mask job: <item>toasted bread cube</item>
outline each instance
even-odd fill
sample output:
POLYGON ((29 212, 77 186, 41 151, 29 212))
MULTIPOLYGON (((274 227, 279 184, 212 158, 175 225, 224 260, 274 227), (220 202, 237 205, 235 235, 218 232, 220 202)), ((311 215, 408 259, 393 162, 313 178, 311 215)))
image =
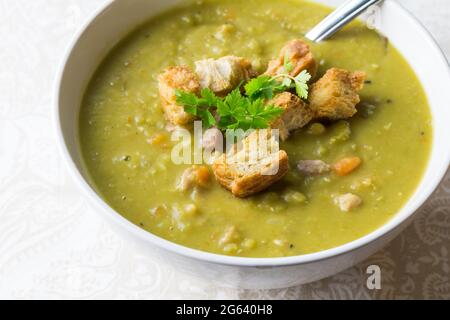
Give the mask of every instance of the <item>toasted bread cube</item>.
POLYGON ((196 71, 202 88, 209 88, 216 94, 219 96, 225 96, 237 87, 242 82, 248 82, 253 77, 257 75, 252 66, 250 61, 244 58, 233 56, 227 56, 216 60, 212 59, 201 60, 196 62, 196 71))
POLYGON ((287 43, 282 49, 279 56, 275 59, 269 62, 268 70, 265 73, 266 75, 273 76, 281 74, 286 73, 294 77, 301 73, 304 70, 306 70, 314 77, 317 71, 317 64, 315 60, 308 44, 302 40, 296 39, 287 43), (286 70, 285 65, 285 60, 287 56, 291 65, 291 70, 286 70))
POLYGON ((280 180, 288 172, 289 168, 288 157, 286 152, 278 149, 279 145, 274 136, 271 137, 270 130, 256 130, 226 154, 224 154, 213 163, 213 171, 219 183, 231 192, 237 197, 243 198, 248 197, 266 189, 274 183, 280 180), (264 135, 268 140, 263 142, 264 135))
POLYGON ((357 111, 356 106, 360 101, 359 92, 363 88, 366 75, 364 72, 352 72, 341 69, 333 68, 328 70, 322 78, 311 86, 309 96, 310 107, 314 113, 315 118, 326 118, 332 120, 348 119, 355 115, 357 111))
POLYGON ((313 114, 311 110, 308 105, 304 102, 297 96, 289 92, 286 92, 276 95, 272 100, 267 103, 270 105, 274 105, 283 109, 284 111, 282 115, 271 123, 271 129, 278 129, 280 134, 280 138, 283 142, 288 139, 291 132, 298 129, 303 127, 309 123, 313 119, 313 114))
POLYGON ((191 93, 200 94, 200 84, 197 75, 186 66, 169 67, 164 73, 159 76, 159 91, 165 116, 168 121, 175 125, 186 125, 194 120, 194 116, 185 112, 184 107, 178 104, 176 100, 176 89, 191 93))

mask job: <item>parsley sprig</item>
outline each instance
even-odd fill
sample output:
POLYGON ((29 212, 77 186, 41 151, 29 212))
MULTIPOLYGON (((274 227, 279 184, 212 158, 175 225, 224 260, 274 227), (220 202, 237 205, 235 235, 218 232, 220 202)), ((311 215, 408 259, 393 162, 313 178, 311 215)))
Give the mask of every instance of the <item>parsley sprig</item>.
POLYGON ((176 90, 177 103, 183 105, 187 113, 197 116, 202 120, 204 127, 209 128, 215 126, 222 130, 231 129, 260 129, 267 128, 270 122, 282 114, 283 109, 275 106, 265 104, 263 99, 252 100, 251 98, 242 95, 239 87, 234 90, 224 98, 217 97, 210 89, 202 89, 200 98, 194 94, 185 92, 180 90, 176 90), (220 119, 218 123, 212 112, 214 109, 220 119))
POLYGON ((208 88, 203 89, 199 97, 192 93, 188 93, 181 90, 175 90, 178 105, 183 105, 186 112, 200 118, 206 128, 217 126, 220 130, 233 129, 263 129, 269 127, 270 122, 278 117, 283 113, 283 109, 279 107, 265 103, 266 100, 270 100, 278 93, 294 89, 299 97, 303 99, 308 99, 308 83, 312 76, 306 70, 294 77, 288 74, 293 68, 287 53, 284 60, 284 68, 287 73, 274 76, 263 75, 253 79, 245 85, 245 96, 241 92, 241 85, 223 98, 217 96, 208 88), (219 119, 218 121, 212 112, 215 112, 219 119))
POLYGON ((263 98, 268 99, 272 99, 275 94, 293 89, 294 89, 299 97, 303 99, 308 99, 308 83, 312 76, 305 70, 294 77, 287 74, 280 74, 272 77, 264 75, 250 81, 245 87, 247 95, 253 99, 263 98))
POLYGON ((195 94, 186 92, 181 90, 176 90, 176 94, 177 102, 178 103, 184 106, 185 112, 201 118, 203 124, 206 128, 210 128, 216 125, 217 121, 212 113, 212 110, 217 107, 221 99, 214 94, 209 88, 206 88, 201 90, 201 96, 197 97, 195 94))
POLYGON ((243 96, 239 87, 230 93, 224 100, 220 101, 217 106, 217 112, 220 117, 220 121, 218 127, 221 129, 236 129, 240 128, 245 130, 252 129, 263 129, 268 127, 270 121, 275 119, 282 114, 283 109, 272 105, 266 105, 263 99, 259 99, 253 100, 248 97, 243 96))

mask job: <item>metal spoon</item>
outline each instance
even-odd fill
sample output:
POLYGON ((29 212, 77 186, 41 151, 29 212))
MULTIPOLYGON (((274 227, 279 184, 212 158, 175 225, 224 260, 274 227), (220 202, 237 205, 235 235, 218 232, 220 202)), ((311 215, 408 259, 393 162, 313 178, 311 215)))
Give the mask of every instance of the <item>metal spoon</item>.
POLYGON ((306 34, 306 38, 312 41, 319 42, 326 39, 335 33, 354 19, 365 11, 369 7, 378 3, 383 0, 350 0, 345 3, 339 7, 322 21, 319 24, 306 34))

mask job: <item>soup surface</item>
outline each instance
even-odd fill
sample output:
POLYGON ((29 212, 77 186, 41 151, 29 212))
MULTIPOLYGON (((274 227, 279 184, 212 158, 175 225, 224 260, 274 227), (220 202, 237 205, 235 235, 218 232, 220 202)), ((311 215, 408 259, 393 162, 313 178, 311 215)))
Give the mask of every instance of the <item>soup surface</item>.
POLYGON ((182 245, 214 253, 250 257, 278 257, 312 253, 344 244, 372 232, 387 222, 405 203, 417 187, 426 166, 432 141, 431 118, 423 89, 409 65, 387 40, 361 23, 353 23, 328 41, 310 46, 319 65, 319 77, 332 67, 366 71, 367 77, 356 116, 346 121, 323 123, 325 130, 318 125, 296 131, 282 147, 288 152, 291 169, 283 180, 260 194, 244 199, 237 198, 213 180, 207 188, 186 193, 177 190, 176 183, 188 165, 176 165, 170 160, 173 146, 160 105, 157 77, 167 66, 180 65, 193 66, 195 60, 233 55, 249 58, 257 70, 263 72, 271 58, 275 57, 286 42, 301 36, 331 11, 327 8, 310 2, 292 1, 249 0, 245 1, 219 0, 196 2, 160 15, 139 28, 118 45, 99 68, 88 88, 80 115, 80 141, 85 163, 93 184, 105 201, 130 221, 156 235, 182 245), (362 159, 362 165, 353 173, 344 177, 332 174, 306 178, 294 169, 298 160, 319 159, 331 163, 348 156, 356 156, 362 159), (333 200, 333 195, 349 193, 357 194, 363 202, 360 208, 343 213, 333 200), (227 235, 232 239, 225 244, 223 240, 227 235))

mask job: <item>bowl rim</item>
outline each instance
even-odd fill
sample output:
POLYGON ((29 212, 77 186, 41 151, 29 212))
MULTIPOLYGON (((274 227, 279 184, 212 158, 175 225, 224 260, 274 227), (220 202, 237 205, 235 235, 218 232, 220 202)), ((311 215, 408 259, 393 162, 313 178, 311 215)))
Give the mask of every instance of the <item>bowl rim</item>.
MULTIPOLYGON (((73 37, 64 54, 55 79, 53 102, 54 110, 53 117, 58 147, 70 174, 96 209, 101 210, 103 215, 111 222, 144 241, 154 246, 185 257, 200 261, 229 266, 267 268, 308 264, 342 256, 373 243, 380 238, 392 232, 414 216, 438 187, 444 178, 449 166, 438 168, 435 178, 424 193, 420 195, 419 199, 408 212, 401 212, 405 209, 405 205, 386 223, 372 232, 355 240, 333 248, 309 254, 286 257, 264 258, 252 258, 222 255, 199 250, 187 247, 162 238, 142 229, 125 218, 107 204, 93 189, 80 172, 71 156, 65 140, 61 124, 60 103, 61 85, 64 77, 67 65, 78 42, 94 21, 114 4, 115 0, 109 0, 95 10, 73 37)), ((421 22, 401 5, 391 0, 384 0, 403 14, 403 18, 408 20, 417 26, 422 38, 426 40, 434 52, 435 56, 439 58, 441 64, 446 66, 446 71, 450 80, 450 67, 444 53, 428 30, 423 26, 421 22)), ((446 155, 448 165, 450 163, 450 151, 446 155)))

